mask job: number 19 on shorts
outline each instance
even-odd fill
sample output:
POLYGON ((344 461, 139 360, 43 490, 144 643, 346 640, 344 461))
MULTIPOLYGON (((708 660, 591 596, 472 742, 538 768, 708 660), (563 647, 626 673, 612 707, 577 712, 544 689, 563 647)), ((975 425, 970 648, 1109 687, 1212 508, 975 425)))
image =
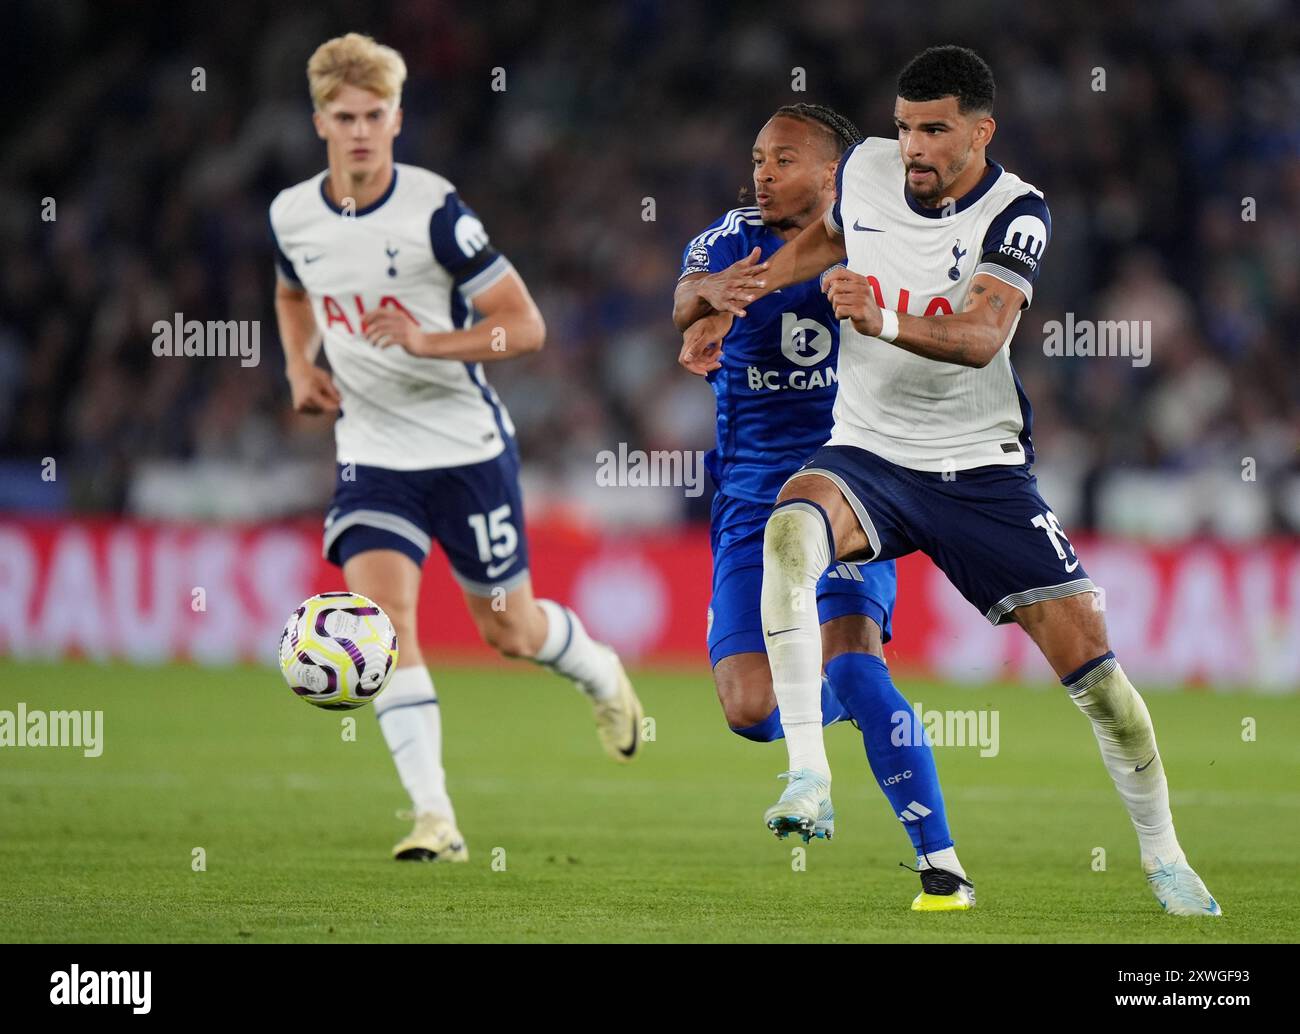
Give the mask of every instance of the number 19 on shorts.
POLYGON ((1056 515, 1051 510, 1032 518, 1030 523, 1034 526, 1043 529, 1047 535, 1059 559, 1063 561, 1067 572, 1073 572, 1079 565, 1079 561, 1071 543, 1062 528, 1056 515), (1067 557, 1066 548, 1070 549, 1067 557))

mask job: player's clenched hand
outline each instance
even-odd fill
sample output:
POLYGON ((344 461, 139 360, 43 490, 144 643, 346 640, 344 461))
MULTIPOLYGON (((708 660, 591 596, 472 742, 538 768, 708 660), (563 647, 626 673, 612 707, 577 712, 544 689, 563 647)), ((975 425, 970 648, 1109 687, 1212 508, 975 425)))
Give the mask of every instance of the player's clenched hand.
POLYGON ((386 307, 367 311, 363 314, 361 326, 364 335, 373 345, 384 348, 395 345, 401 347, 409 353, 417 356, 428 355, 426 336, 408 316, 393 308, 386 307))
POLYGON ((696 321, 683 333, 683 343, 679 358, 679 364, 692 373, 703 376, 721 366, 721 351, 723 339, 730 329, 735 317, 730 313, 717 313, 696 321))
POLYGON ((768 263, 758 261, 762 250, 755 246, 749 255, 719 272, 701 278, 697 295, 719 313, 730 313, 742 317, 746 315, 745 306, 754 299, 758 290, 764 286, 762 275, 768 268, 768 263))
POLYGON ((293 408, 297 413, 310 414, 330 413, 337 412, 341 404, 341 398, 328 371, 316 366, 303 366, 288 372, 287 376, 290 384, 293 408))
POLYGON ((860 333, 869 336, 876 336, 881 332, 883 323, 881 312, 867 278, 853 272, 842 266, 838 266, 824 276, 822 288, 833 308, 836 320, 848 318, 860 333))

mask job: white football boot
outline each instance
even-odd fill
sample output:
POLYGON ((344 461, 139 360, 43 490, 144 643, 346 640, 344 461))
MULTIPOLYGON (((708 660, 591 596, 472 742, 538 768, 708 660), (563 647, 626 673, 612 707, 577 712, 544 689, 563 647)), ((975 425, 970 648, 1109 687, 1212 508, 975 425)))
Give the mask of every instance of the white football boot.
POLYGON ((1221 908, 1198 875, 1187 863, 1182 855, 1169 863, 1157 857, 1142 864, 1147 880, 1160 904, 1168 914, 1181 916, 1219 916, 1223 914, 1221 908))
POLYGON ((412 832, 392 848, 395 860, 411 861, 464 862, 468 861, 468 850, 464 838, 448 818, 436 813, 427 813, 398 812, 398 818, 414 818, 415 824, 412 832))
POLYGON ((788 779, 788 784, 775 805, 767 809, 764 815, 765 824, 780 839, 797 832, 806 844, 814 837, 830 840, 834 832, 834 813, 830 795, 830 781, 807 768, 781 773, 778 778, 788 779))
POLYGON ((617 672, 618 688, 615 694, 607 700, 591 697, 599 740, 606 753, 615 760, 624 763, 629 762, 636 756, 641 740, 641 728, 644 712, 639 700, 617 654, 611 648, 603 647, 609 651, 617 672))

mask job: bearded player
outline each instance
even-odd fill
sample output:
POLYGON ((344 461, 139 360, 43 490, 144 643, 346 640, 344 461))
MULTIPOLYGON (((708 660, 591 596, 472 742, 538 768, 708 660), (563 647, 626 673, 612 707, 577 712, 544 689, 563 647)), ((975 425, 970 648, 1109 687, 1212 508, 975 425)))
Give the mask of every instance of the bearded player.
POLYGON ((924 51, 900 73, 894 115, 898 140, 868 139, 845 153, 839 164, 836 201, 827 214, 749 273, 727 309, 738 315, 760 298, 846 260, 849 266, 825 277, 825 292, 843 326, 834 425, 829 440, 783 488, 765 530, 762 599, 764 636, 795 778, 766 818, 776 830, 806 828, 830 802, 830 778, 821 725, 821 637, 811 600, 820 577, 836 559, 886 562, 920 549, 993 625, 1017 621, 1037 645, 1093 728, 1103 759, 1136 829, 1143 872, 1163 909, 1177 915, 1221 915, 1221 909, 1187 861, 1173 827, 1167 783, 1148 710, 1111 651, 1095 588, 1032 475, 1031 409, 1010 362, 1008 345, 1032 296, 1050 236, 1050 215, 1042 193, 985 156, 995 131, 993 74, 978 54, 947 45, 924 51))
POLYGON ((392 620, 399 642, 399 665, 375 712, 414 811, 415 829, 393 849, 398 860, 466 861, 468 854, 445 784, 438 699, 419 647, 416 612, 422 567, 434 540, 445 552, 482 639, 507 657, 528 658, 572 680, 592 702, 601 745, 616 761, 630 761, 638 750, 642 709, 614 651, 590 638, 573 610, 532 594, 513 424, 483 373, 483 364, 535 352, 544 344, 544 322, 520 276, 490 242, 482 223, 445 178, 422 168, 393 163, 393 143, 401 128, 400 93, 407 70, 398 52, 354 32, 321 44, 307 66, 316 133, 326 142, 328 169, 280 193, 269 208, 277 261, 276 313, 295 410, 305 413, 335 413, 338 469, 334 497, 325 521, 324 556, 342 568, 347 587, 377 602, 392 620), (314 364, 322 342, 332 373, 314 364))
MULTIPOLYGON (((760 262, 821 217, 834 201, 838 156, 862 139, 855 126, 836 111, 820 105, 798 104, 779 108, 759 132, 752 149, 754 206, 729 210, 687 245, 675 294, 674 321, 686 331, 681 362, 690 371, 707 376, 717 399, 717 444, 706 460, 717 488, 711 515, 713 582, 707 637, 714 681, 728 726, 738 735, 762 743, 783 737, 785 719, 775 697, 760 619, 764 527, 782 485, 831 433, 840 327, 816 277, 754 302, 743 321, 719 311, 760 262)), ((837 565, 818 580, 815 609, 823 645, 824 672, 820 700, 823 725, 851 716, 858 724, 873 775, 913 843, 923 889, 911 906, 918 911, 958 911, 974 906, 974 888, 957 858, 930 743, 896 741, 894 715, 911 713, 884 660, 896 590, 894 563, 837 565)), ((834 833, 829 796, 810 827, 799 830, 805 840, 834 833)))

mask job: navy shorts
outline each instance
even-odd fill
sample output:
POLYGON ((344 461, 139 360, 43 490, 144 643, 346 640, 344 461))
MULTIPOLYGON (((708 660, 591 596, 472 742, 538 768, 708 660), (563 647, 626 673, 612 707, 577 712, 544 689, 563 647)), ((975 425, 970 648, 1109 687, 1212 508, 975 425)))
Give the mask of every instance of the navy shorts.
POLYGON ((518 481, 519 461, 516 447, 512 441, 497 457, 477 464, 455 467, 405 471, 355 464, 337 466, 335 493, 325 522, 323 547, 326 559, 340 567, 353 555, 376 548, 401 551, 421 567, 435 540, 447 556, 455 576, 466 592, 489 597, 498 587, 510 591, 529 577, 522 499, 518 481))
MULTIPOLYGON (((714 496, 711 519, 711 542, 713 558, 712 597, 708 614, 707 641, 712 665, 731 655, 748 652, 766 652, 761 622, 761 597, 764 529, 773 506, 736 499, 719 492, 714 496)), ((837 563, 820 580, 817 587, 818 614, 821 624, 845 615, 866 615, 881 628, 883 641, 891 639, 891 617, 896 595, 895 564, 837 563)))
POLYGON ((947 473, 918 471, 894 464, 866 450, 849 446, 822 446, 796 475, 820 474, 835 482, 853 508, 872 548, 871 562, 890 561, 919 549, 932 559, 964 597, 995 625, 1012 621, 1011 612, 1019 606, 1096 590, 1057 519, 1039 493, 1036 480, 1026 465, 981 467, 947 473))

